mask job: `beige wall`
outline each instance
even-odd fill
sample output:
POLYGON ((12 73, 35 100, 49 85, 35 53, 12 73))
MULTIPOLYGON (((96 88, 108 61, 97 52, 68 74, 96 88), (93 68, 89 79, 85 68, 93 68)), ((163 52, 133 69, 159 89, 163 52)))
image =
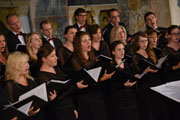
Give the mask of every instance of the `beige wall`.
POLYGON ((180 6, 176 5, 178 4, 178 0, 169 0, 169 4, 170 8, 171 18, 172 24, 176 25, 180 25, 180 6))

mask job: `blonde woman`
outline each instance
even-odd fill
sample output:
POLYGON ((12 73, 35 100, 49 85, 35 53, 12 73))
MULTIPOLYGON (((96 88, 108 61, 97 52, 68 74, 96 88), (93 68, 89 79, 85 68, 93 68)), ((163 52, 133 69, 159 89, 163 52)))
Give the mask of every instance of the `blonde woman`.
POLYGON ((116 25, 112 28, 110 36, 110 43, 114 42, 115 41, 120 41, 125 45, 127 45, 127 40, 126 42, 127 37, 127 33, 124 27, 120 25, 116 25))
MULTIPOLYGON (((34 79, 29 75, 29 64, 28 62, 29 58, 27 54, 20 52, 14 52, 9 55, 6 66, 5 77, 6 78, 5 85, 5 93, 6 93, 9 100, 9 101, 13 103, 14 102, 18 101, 20 95, 24 94, 25 93, 35 87, 34 79)), ((31 107, 28 113, 29 113, 30 116, 33 116, 31 119, 42 119, 40 117, 41 116, 36 115, 41 109, 39 108, 35 110, 34 111, 34 107, 31 107)))
POLYGON ((35 79, 36 75, 38 68, 36 65, 37 59, 37 54, 38 50, 42 45, 42 40, 40 36, 37 32, 33 32, 29 34, 26 39, 27 42, 26 49, 30 59, 29 61, 30 67, 30 72, 31 74, 35 79))

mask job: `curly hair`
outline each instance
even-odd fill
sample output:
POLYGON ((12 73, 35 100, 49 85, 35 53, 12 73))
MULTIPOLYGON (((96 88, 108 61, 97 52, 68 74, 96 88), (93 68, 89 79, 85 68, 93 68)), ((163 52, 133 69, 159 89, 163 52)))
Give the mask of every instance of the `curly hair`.
MULTIPOLYGON (((19 79, 19 73, 20 75, 19 70, 19 68, 25 63, 26 59, 29 59, 29 56, 25 53, 17 51, 12 53, 11 53, 8 58, 6 66, 6 70, 5 75, 6 80, 13 80, 18 83, 19 79)), ((25 77, 30 79, 34 80, 29 74, 29 73, 25 75, 25 77)))
MULTIPOLYGON (((82 51, 82 47, 81 44, 83 36, 88 35, 89 37, 90 39, 90 37, 89 33, 81 31, 79 32, 77 32, 73 42, 74 50, 74 55, 77 56, 80 61, 80 63, 81 63, 83 67, 87 67, 88 63, 88 61, 84 56, 82 51)), ((96 59, 92 50, 89 52, 88 51, 89 59, 89 60, 95 62, 96 60, 96 59)))

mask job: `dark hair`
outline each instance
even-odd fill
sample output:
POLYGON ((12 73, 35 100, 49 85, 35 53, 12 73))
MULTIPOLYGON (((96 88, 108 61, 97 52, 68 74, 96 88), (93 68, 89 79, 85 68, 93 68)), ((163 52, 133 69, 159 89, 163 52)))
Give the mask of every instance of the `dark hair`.
POLYGON ((0 32, 0 36, 4 36, 6 45, 5 48, 5 52, 4 50, 3 55, 7 58, 8 58, 9 52, 7 46, 6 38, 4 33, 2 32, 0 32))
POLYGON ((152 29, 148 29, 146 32, 148 36, 153 34, 154 33, 158 34, 158 32, 156 30, 152 29))
POLYGON ((42 28, 43 24, 51 24, 49 20, 44 20, 40 22, 40 29, 43 29, 43 26, 42 28))
POLYGON ((146 22, 146 18, 151 15, 154 15, 155 17, 155 13, 154 13, 150 11, 148 12, 146 12, 144 16, 144 19, 146 22))
MULTIPOLYGON (((139 31, 136 35, 134 40, 133 49, 133 54, 134 54, 140 49, 139 44, 139 37, 146 37, 147 39, 147 33, 145 32, 139 31)), ((146 50, 146 51, 148 55, 153 61, 155 64, 157 61, 157 60, 154 52, 150 46, 149 42, 146 50)))
POLYGON ((124 44, 120 41, 114 41, 113 43, 112 41, 111 47, 111 51, 115 51, 116 46, 120 44, 122 44, 124 47, 124 44))
POLYGON ((8 21, 9 17, 13 16, 17 16, 18 18, 18 15, 14 13, 9 13, 11 14, 6 15, 6 20, 7 24, 9 24, 8 21))
POLYGON ((39 49, 37 54, 38 62, 38 67, 40 68, 42 64, 42 57, 46 57, 51 54, 53 50, 54 50, 56 49, 49 44, 43 44, 39 49))
MULTIPOLYGON (((84 35, 88 35, 90 37, 89 33, 82 31, 78 31, 80 32, 77 32, 73 42, 74 51, 74 55, 77 56, 80 61, 80 62, 84 68, 85 67, 88 65, 88 60, 86 60, 82 52, 82 49, 81 44, 82 38, 84 35)), ((94 62, 96 61, 94 54, 95 53, 91 50, 88 54, 89 55, 89 59, 94 62)))
POLYGON ((86 10, 82 8, 77 8, 74 13, 74 17, 76 21, 76 16, 77 16, 81 13, 86 13, 86 10))
POLYGON ((70 29, 75 28, 73 29, 77 29, 77 28, 71 25, 70 25, 66 27, 64 33, 66 36, 67 34, 68 33, 70 29))
POLYGON ((114 8, 113 8, 109 10, 108 11, 108 17, 110 17, 110 13, 116 11, 118 12, 118 10, 114 8))
POLYGON ((99 28, 100 29, 102 33, 101 27, 97 24, 94 24, 92 25, 91 25, 88 32, 89 32, 91 39, 92 41, 93 37, 93 34, 96 34, 99 28))
POLYGON ((168 27, 168 34, 171 34, 172 30, 177 29, 175 28, 180 29, 178 26, 179 25, 170 25, 172 26, 168 27))

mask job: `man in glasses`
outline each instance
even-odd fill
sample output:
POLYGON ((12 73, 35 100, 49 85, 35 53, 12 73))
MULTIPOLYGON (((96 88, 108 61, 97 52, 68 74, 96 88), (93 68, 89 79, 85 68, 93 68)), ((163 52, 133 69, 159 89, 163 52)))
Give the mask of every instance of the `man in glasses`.
POLYGON ((110 47, 110 36, 111 30, 113 27, 113 26, 118 24, 121 25, 126 28, 125 24, 122 22, 120 22, 120 20, 119 13, 117 9, 112 8, 112 10, 111 8, 108 12, 109 24, 107 25, 103 28, 103 35, 104 39, 108 44, 110 47))
POLYGON ((86 10, 82 8, 77 8, 79 9, 76 9, 74 13, 74 17, 76 21, 76 22, 73 26, 77 28, 78 31, 88 31, 89 27, 90 26, 86 23, 87 21, 87 15, 86 10))

